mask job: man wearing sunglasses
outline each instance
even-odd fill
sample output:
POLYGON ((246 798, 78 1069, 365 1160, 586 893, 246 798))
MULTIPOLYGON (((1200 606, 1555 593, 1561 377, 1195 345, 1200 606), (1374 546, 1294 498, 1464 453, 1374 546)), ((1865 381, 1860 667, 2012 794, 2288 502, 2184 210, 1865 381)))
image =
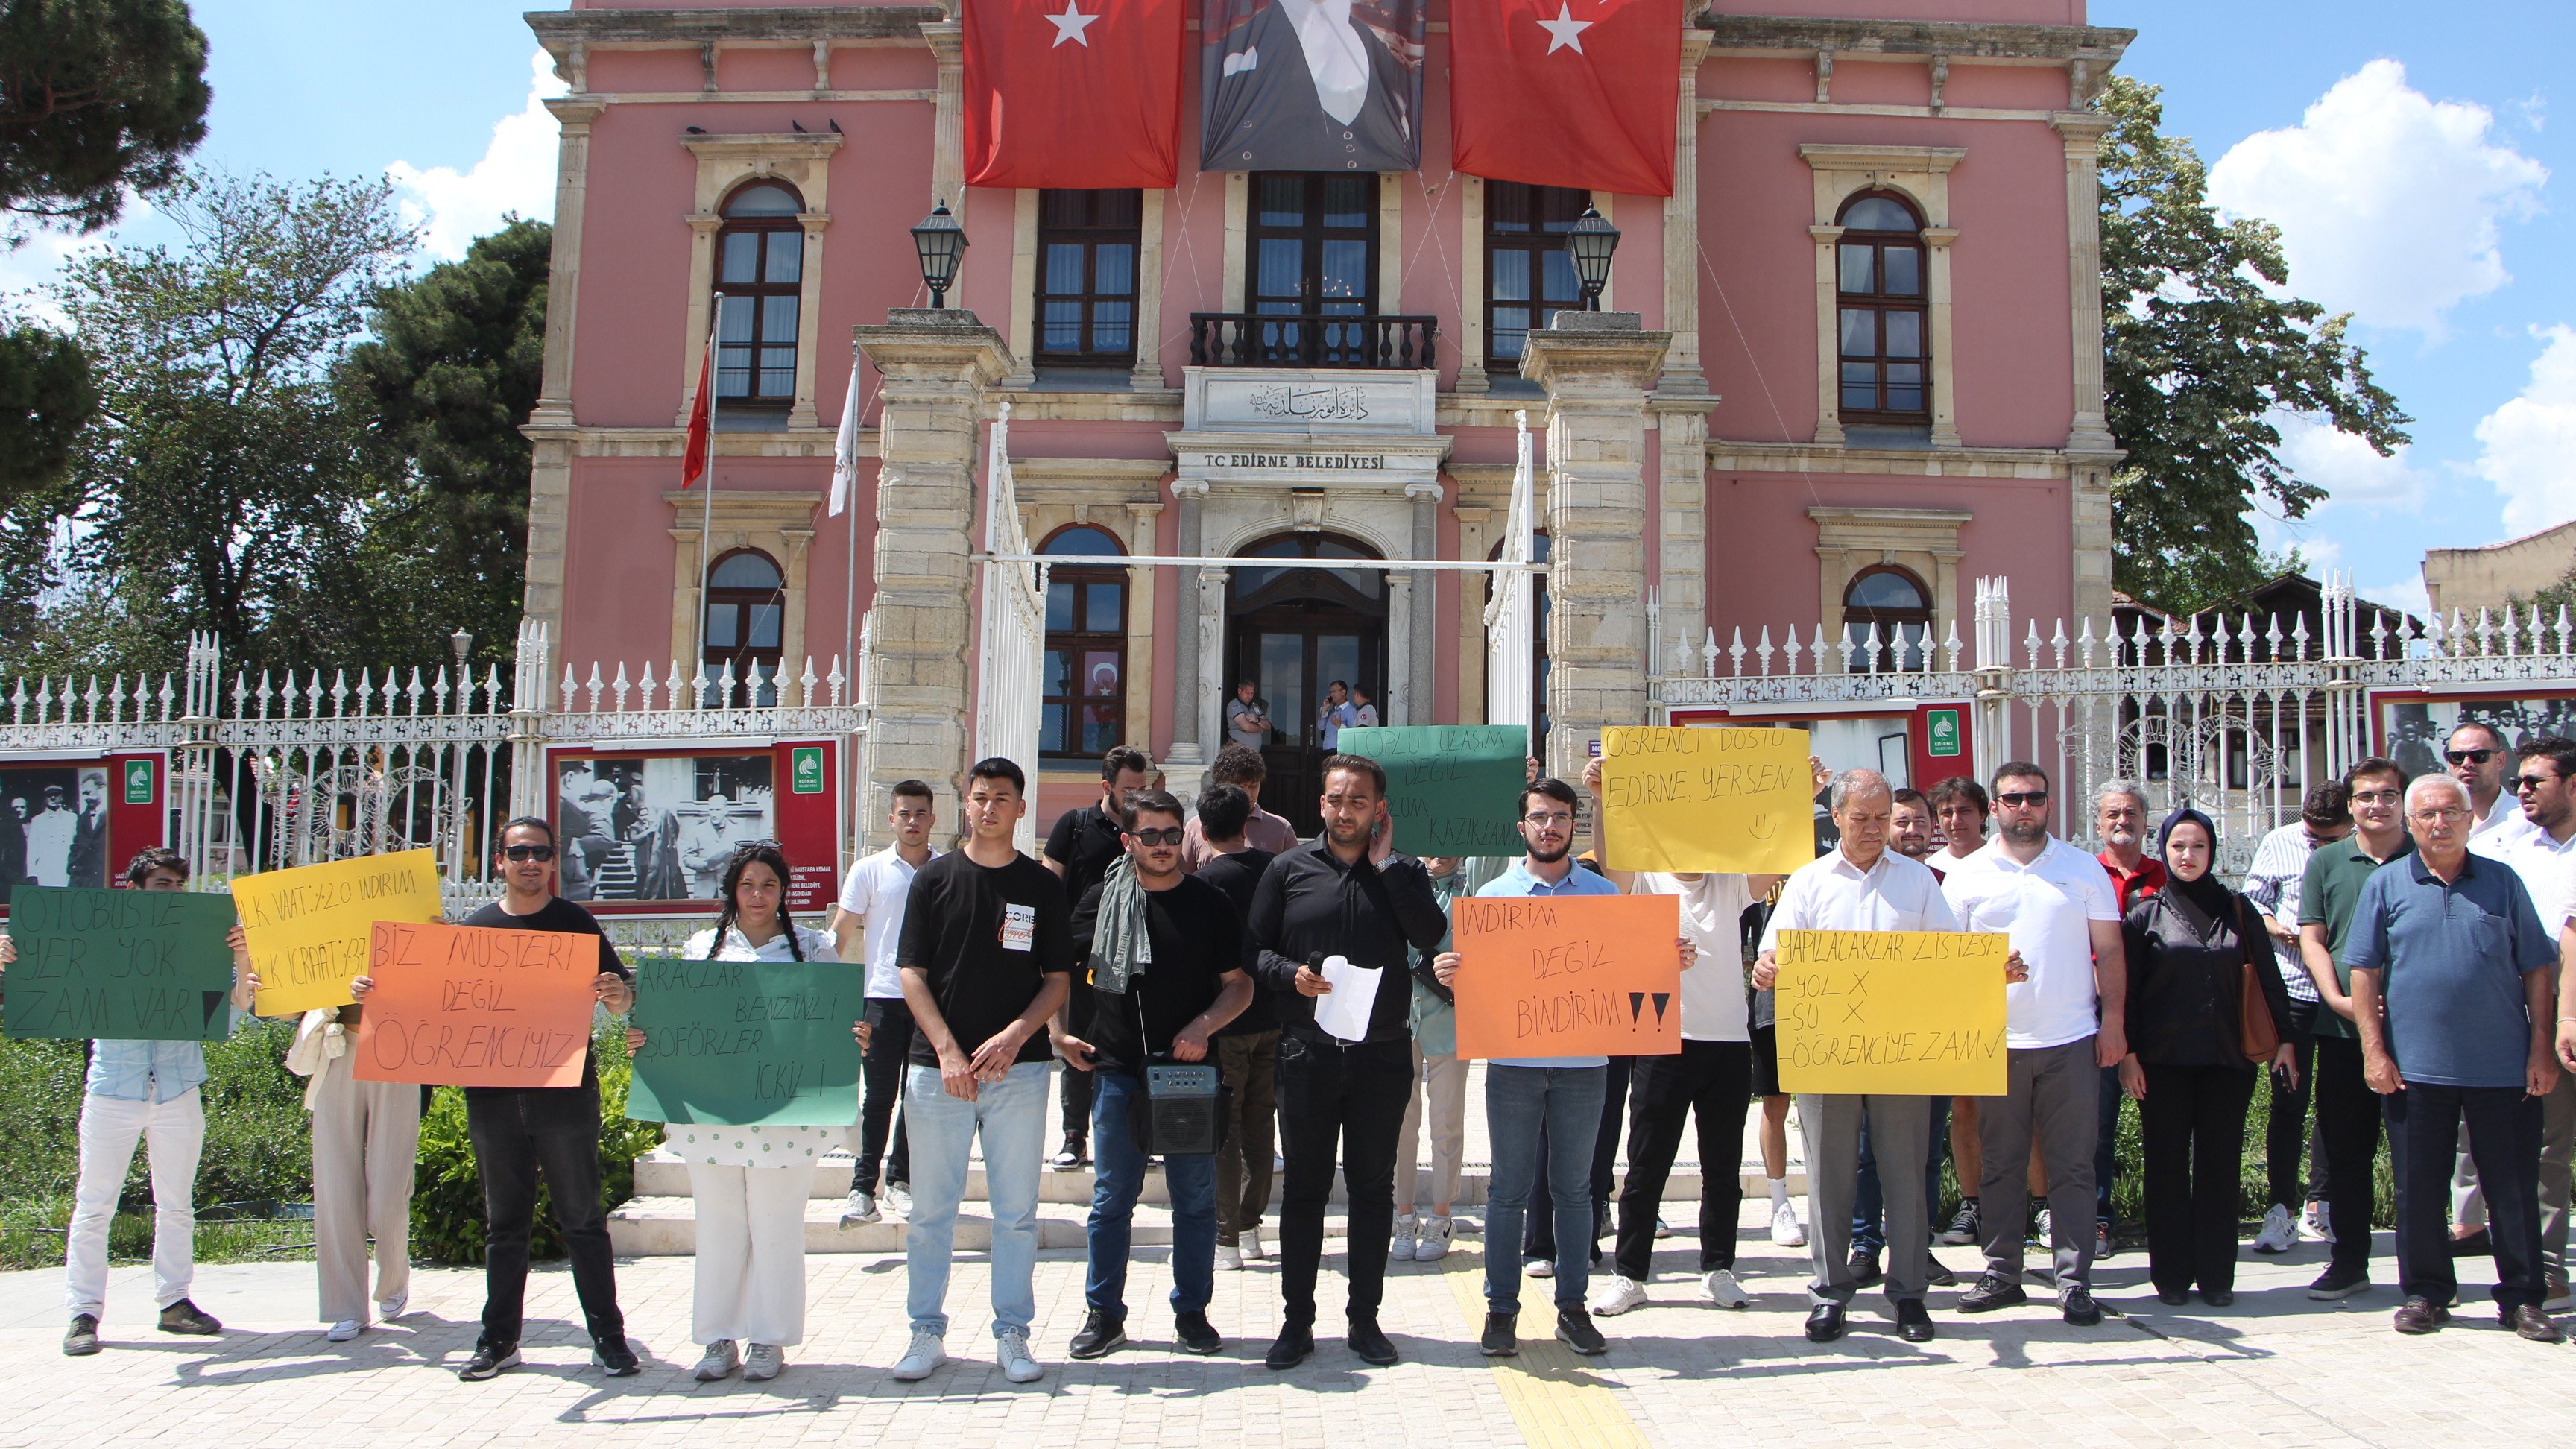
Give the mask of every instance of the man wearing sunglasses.
MULTIPOLYGON (((2556 941, 2572 909, 2567 890, 2569 869, 2576 866, 2576 739, 2540 737, 2526 740, 2513 773, 2506 779, 2506 793, 2519 800, 2523 830, 2491 830, 2470 839, 2470 851, 2510 866, 2525 887, 2549 936, 2556 941)), ((2545 1312, 2566 1312, 2570 1306, 2566 1254, 2569 1232, 2570 1162, 2576 1154, 2576 1077, 2562 1075, 2541 1105, 2542 1148, 2538 1167, 2545 1312)), ((2477 1181, 2464 1144, 2455 1165, 2455 1183, 2477 1181)), ((2477 1197, 2479 1227, 2485 1227, 2483 1193, 2477 1197)), ((2468 1214, 2455 1215, 2463 1228, 2468 1214)))
MULTIPOLYGON (((1086 1319, 1069 1348, 1073 1359, 1097 1359, 1127 1343, 1125 1295, 1133 1210, 1143 1187, 1147 1159, 1136 1118, 1150 1109, 1143 1080, 1149 1062, 1210 1062, 1210 1038, 1250 1004, 1254 987, 1245 971, 1238 914, 1222 889, 1182 872, 1183 810, 1176 798, 1161 790, 1139 789, 1122 806, 1123 855, 1076 906, 1071 930, 1077 969, 1093 991, 1094 1009, 1084 1037, 1058 1031, 1054 1044, 1069 1068, 1092 1075, 1095 1192, 1087 1228, 1086 1319)), ((1170 1297, 1179 1348, 1194 1355, 1214 1354, 1223 1341, 1204 1313, 1213 1295, 1217 1228, 1215 1153, 1165 1153, 1162 1164, 1173 1217, 1170 1297)))
POLYGON ((2507 777, 2514 762, 2513 752, 2496 728, 2484 722, 2464 721, 2448 736, 2442 756, 2449 774, 2467 791, 2475 817, 2472 839, 2500 831, 2517 834, 2529 828, 2507 777))
POLYGON ((2101 1070, 2125 1057, 2126 974, 2120 911, 2112 881, 2098 859, 2048 832, 2049 782, 2040 765, 2011 761, 1995 773, 1998 837, 1947 875, 1942 889, 1963 930, 2006 933, 2028 976, 2007 987, 2008 1094, 1983 1100, 1979 1126, 1983 1173, 1980 1220, 1987 1269, 1956 1306, 1968 1314, 2020 1304, 2027 1204, 2021 1180, 2036 1142, 2046 1175, 2055 1288, 2063 1318, 2077 1327, 2098 1324, 2102 1315, 2088 1288, 2096 1241, 2091 1228, 2101 1070))

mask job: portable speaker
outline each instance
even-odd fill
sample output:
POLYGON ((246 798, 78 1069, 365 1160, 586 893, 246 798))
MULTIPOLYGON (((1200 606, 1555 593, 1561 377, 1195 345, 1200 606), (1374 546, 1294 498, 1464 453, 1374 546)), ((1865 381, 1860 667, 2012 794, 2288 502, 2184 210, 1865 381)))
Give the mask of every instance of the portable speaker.
POLYGON ((1148 1125, 1146 1151, 1163 1156, 1212 1154, 1219 1148, 1220 1080, 1216 1066, 1204 1063, 1147 1064, 1144 1075, 1148 1125))

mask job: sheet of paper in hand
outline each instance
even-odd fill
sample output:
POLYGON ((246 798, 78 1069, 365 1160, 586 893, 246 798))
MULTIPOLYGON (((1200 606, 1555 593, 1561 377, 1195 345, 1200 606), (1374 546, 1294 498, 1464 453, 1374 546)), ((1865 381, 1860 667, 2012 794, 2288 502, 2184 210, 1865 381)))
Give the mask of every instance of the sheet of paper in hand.
POLYGON ((1454 986, 1458 1054, 1465 1059, 1663 1055, 1680 1052, 1678 899, 1670 896, 1460 898, 1452 906, 1453 942, 1462 959, 1454 986))
POLYGON ((1807 731, 1768 728, 1620 727, 1602 731, 1604 864, 1614 869, 1663 872, 1788 873, 1814 858, 1813 795, 1807 731))
POLYGON ((637 1054, 625 1112, 629 1119, 700 1125, 848 1125, 856 1120, 861 1053, 851 1031, 864 1009, 864 973, 852 965, 821 962, 690 961, 646 957, 637 963, 637 998, 632 1021, 647 1034, 637 1054))
POLYGON ((231 901, 224 896, 158 891, 20 886, 11 894, 9 928, 18 958, 6 971, 6 1036, 13 1038, 221 1040, 229 1033, 233 960, 225 938, 235 918, 231 901))
POLYGON ((1999 933, 1815 931, 1783 930, 1776 937, 1776 1012, 1780 1079, 1785 1090, 1837 1094, 2002 1095, 2006 1090, 2006 964, 2010 941, 1999 933))
POLYGON ((367 971, 372 983, 360 1023, 352 1074, 358 1080, 487 1087, 574 1087, 582 1082, 600 962, 597 938, 584 934, 475 928, 382 921, 373 927, 367 971))
POLYGON ((1387 771, 1387 805, 1395 827, 1395 848, 1415 857, 1519 854, 1525 845, 1514 828, 1519 794, 1526 782, 1527 728, 1516 726, 1430 726, 1345 728, 1338 737, 1338 752, 1375 759, 1387 771))
POLYGON ((311 1009, 352 1003, 349 982, 367 970, 373 925, 379 921, 430 923, 442 920, 440 883, 434 852, 422 849, 322 863, 235 878, 229 885, 249 946, 253 971, 261 980, 253 1010, 263 1016, 292 1016, 311 1009))

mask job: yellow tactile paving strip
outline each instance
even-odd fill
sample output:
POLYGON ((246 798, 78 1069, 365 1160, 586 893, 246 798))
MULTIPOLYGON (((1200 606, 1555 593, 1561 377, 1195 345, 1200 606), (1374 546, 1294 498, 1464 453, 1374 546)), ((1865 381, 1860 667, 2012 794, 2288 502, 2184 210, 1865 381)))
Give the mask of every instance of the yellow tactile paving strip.
MULTIPOLYGON (((1520 1318, 1521 1347, 1518 1356, 1488 1360, 1497 1385, 1529 1449, 1648 1449, 1649 1441, 1625 1409, 1615 1389, 1587 1360, 1554 1338, 1552 1302, 1543 1285, 1535 1304, 1525 1298, 1520 1318)), ((1467 1325, 1471 1341, 1482 1332, 1486 1308, 1481 1254, 1452 1252, 1442 1271, 1467 1325)))

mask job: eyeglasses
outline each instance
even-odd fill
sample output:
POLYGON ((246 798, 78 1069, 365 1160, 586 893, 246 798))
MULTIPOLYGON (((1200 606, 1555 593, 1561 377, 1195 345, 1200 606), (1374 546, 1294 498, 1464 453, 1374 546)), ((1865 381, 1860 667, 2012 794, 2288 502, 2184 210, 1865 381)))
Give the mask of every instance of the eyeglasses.
POLYGON ((2357 792, 2351 795, 2350 800, 2354 805, 2387 805, 2397 803, 2401 798, 2402 792, 2393 789, 2375 791, 2357 792))
POLYGON ((1534 828, 1571 827, 1574 818, 1571 814, 1534 812, 1523 817, 1523 822, 1534 828))
POLYGON ((2556 782, 2560 777, 2555 776, 2521 775, 2509 782, 2514 792, 2518 794, 2527 791, 2535 791, 2547 784, 2556 782))
POLYGON ((510 845, 503 848, 502 853, 507 860, 514 862, 534 861, 543 862, 554 860, 557 852, 555 845, 510 845))
POLYGON ((2045 790, 2037 791, 2009 792, 1999 793, 1995 798, 1999 804, 2019 808, 2037 807, 2045 805, 2049 798, 2049 792, 2045 790))
POLYGON ((1150 828, 1124 832, 1131 838, 1146 846, 1177 846, 1183 843, 1185 831, 1183 827, 1150 828))
POLYGON ((2444 758, 2450 765, 2483 765, 2501 751, 2491 748, 2445 751, 2444 758))

